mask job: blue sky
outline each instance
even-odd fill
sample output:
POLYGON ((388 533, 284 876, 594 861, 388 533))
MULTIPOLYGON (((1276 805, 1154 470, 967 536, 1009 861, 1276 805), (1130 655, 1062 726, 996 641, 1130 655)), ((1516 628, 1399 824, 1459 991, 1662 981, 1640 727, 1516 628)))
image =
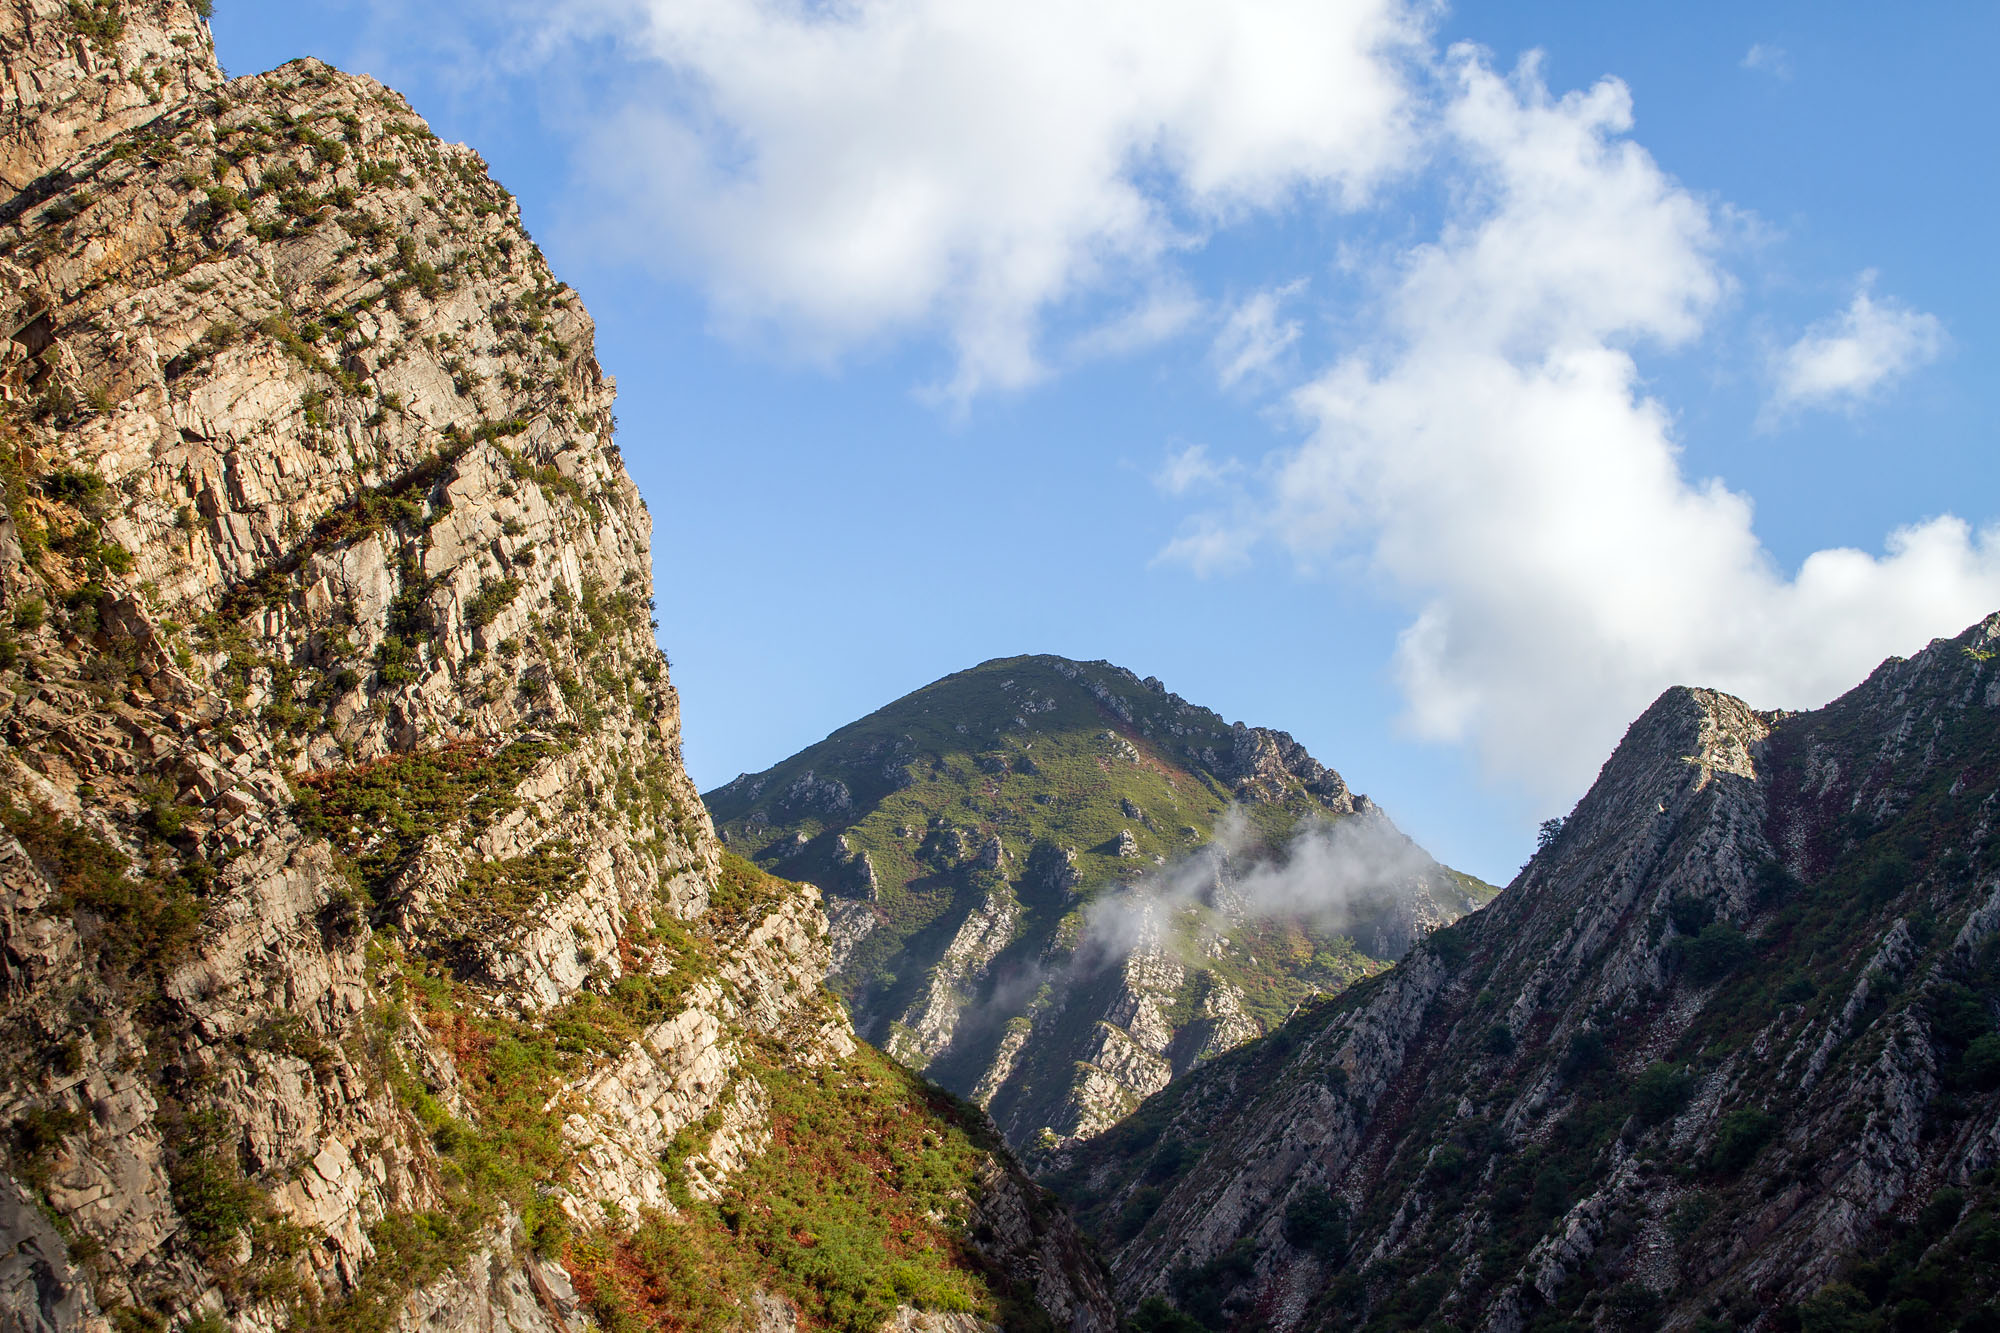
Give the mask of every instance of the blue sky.
POLYGON ((1390 0, 967 5, 928 0, 802 6, 746 0, 587 0, 568 6, 220 1, 214 27, 224 65, 240 75, 308 53, 398 87, 441 134, 479 148, 599 324, 599 358, 620 383, 620 444, 655 516, 658 617, 684 703, 689 767, 704 788, 769 764, 907 690, 991 656, 1042 651, 1117 661, 1231 717, 1290 730, 1444 859, 1500 882, 1525 858, 1537 819, 1568 809, 1635 712, 1669 683, 1717 684, 1761 706, 1814 706, 1878 661, 2000 608, 1994 420, 1996 329, 1993 6, 1465 4, 1442 10, 1390 0))

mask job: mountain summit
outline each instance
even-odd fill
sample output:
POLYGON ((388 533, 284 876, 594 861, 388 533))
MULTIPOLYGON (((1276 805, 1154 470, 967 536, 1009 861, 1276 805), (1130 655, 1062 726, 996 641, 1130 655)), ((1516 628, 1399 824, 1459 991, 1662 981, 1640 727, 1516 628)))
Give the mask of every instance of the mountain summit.
POLYGON ((725 841, 764 868, 825 887, 835 934, 834 985, 849 997, 860 1029, 900 1058, 986 1106, 1017 1147, 1064 1141, 1101 1128, 1194 1063, 1277 1025, 1299 1001, 1380 970, 1421 936, 1490 898, 1488 886, 1440 866, 1396 830, 1381 811, 1285 733, 1232 723, 1121 667, 1047 655, 993 660, 915 691, 763 773, 742 776, 704 797, 725 841))

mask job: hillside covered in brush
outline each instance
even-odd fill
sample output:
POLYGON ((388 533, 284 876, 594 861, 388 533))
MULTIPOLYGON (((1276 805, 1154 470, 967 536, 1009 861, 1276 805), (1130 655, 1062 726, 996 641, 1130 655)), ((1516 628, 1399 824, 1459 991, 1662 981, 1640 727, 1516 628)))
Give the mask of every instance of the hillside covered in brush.
POLYGON ((724 855, 681 761, 679 702, 651 627, 650 519, 612 441, 612 396, 581 301, 552 274, 475 152, 440 141, 397 94, 310 60, 225 82, 206 25, 188 0, 11 0, 0 8, 0 1113, 0 1328, 56 1332, 529 1333, 1027 1328, 1112 1333, 1098 1262, 972 1110, 856 1042, 841 1004, 821 985, 831 958, 819 893, 724 855))
POLYGON ((1488 886, 1436 864, 1287 734, 1236 724, 1111 664, 1038 656, 993 660, 906 696, 767 771, 741 777, 704 797, 728 845, 767 869, 824 887, 835 930, 833 985, 848 998, 861 1031, 893 1054, 988 1108, 1015 1145, 1029 1148, 1100 1129, 1196 1062, 1276 1025, 1301 1001, 1378 971, 1422 934, 1486 901, 1488 886), (1268 904, 1246 890, 1246 872, 1287 862, 1298 834, 1346 823, 1384 873, 1301 910, 1268 904))
POLYGON ((2000 615, 1907 660, 1891 659, 1855 690, 1815 713, 1764 714, 1713 691, 1673 689, 1638 720, 1561 830, 1489 909, 1432 935, 1390 972, 1308 1008, 1273 1035, 1198 1068, 1112 1130, 1069 1151, 1057 1178, 1111 1256, 1117 1290, 1142 1329, 1867 1330, 2000 1329, 2000 615))

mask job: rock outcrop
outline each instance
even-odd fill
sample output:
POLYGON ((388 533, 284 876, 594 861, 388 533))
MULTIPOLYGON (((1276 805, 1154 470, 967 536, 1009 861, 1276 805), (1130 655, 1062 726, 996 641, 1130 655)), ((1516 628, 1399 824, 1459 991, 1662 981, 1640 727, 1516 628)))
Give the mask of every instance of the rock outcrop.
POLYGON ((1379 970, 1421 937, 1485 901, 1492 890, 1425 857, 1373 806, 1286 734, 1232 723, 1120 668, 1043 656, 998 660, 934 683, 759 775, 745 775, 705 797, 728 843, 768 869, 827 886, 838 939, 831 983, 851 1000, 862 1033, 990 1111, 1009 1141, 1031 1157, 1108 1126, 1185 1069, 1275 1025, 1300 1001, 1379 970), (1300 833, 1343 824, 1378 832, 1395 868, 1314 911, 1275 911, 1243 891, 1300 833))
POLYGON ((184 0, 12 0, 0 13, 0 330, 9 336, 0 376, 0 729, 0 1122, 0 1327, 63 1330, 325 1327, 570 1330, 655 1314, 643 1301, 676 1282, 703 1294, 706 1326, 783 1326, 831 1301, 852 1328, 942 1308, 992 1318, 1042 1308, 1079 1331, 1113 1326, 1100 1278, 1068 1223, 1006 1158, 981 1121, 858 1047, 841 1006, 819 985, 832 960, 818 893, 724 857, 681 763, 678 702, 650 627, 650 520, 611 440, 613 385, 594 359, 590 316, 548 269, 475 152, 439 141, 398 95, 310 60, 224 83, 205 26, 184 0), (898 1127, 921 1216, 867 1244, 852 1211, 878 1179, 839 1135, 870 1115, 898 1127), (804 1231, 841 1218, 848 1267, 815 1267, 761 1235, 804 1231), (854 1168, 834 1179, 798 1168, 800 1154, 854 1168))
POLYGON ((1493 906, 1429 937, 1397 967, 1172 1085, 1116 1128, 1067 1152, 1061 1183, 1108 1245, 1123 1300, 1167 1302, 1206 1328, 1853 1328, 1993 1326, 2000 1247, 2000 849, 2000 714, 1993 685, 2000 615, 1907 661, 1891 660, 1855 691, 1814 714, 1765 714, 1709 690, 1672 690, 1636 721, 1588 795, 1493 906))

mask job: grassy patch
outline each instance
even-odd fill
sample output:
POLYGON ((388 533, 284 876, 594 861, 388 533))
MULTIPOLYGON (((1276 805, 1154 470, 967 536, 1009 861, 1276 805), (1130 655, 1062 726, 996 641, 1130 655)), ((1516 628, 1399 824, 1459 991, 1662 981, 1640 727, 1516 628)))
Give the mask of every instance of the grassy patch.
POLYGON ((771 1096, 772 1146, 740 1174, 717 1204, 689 1201, 681 1217, 650 1216, 626 1233, 604 1233, 570 1251, 571 1268, 598 1321, 612 1333, 641 1329, 718 1329, 741 1323, 751 1287, 760 1285, 797 1303, 806 1327, 848 1333, 872 1333, 901 1305, 996 1316, 1006 1295, 963 1240, 976 1176, 988 1153, 954 1099, 867 1048, 839 1065, 818 1071, 793 1071, 775 1049, 745 1066, 771 1096))

